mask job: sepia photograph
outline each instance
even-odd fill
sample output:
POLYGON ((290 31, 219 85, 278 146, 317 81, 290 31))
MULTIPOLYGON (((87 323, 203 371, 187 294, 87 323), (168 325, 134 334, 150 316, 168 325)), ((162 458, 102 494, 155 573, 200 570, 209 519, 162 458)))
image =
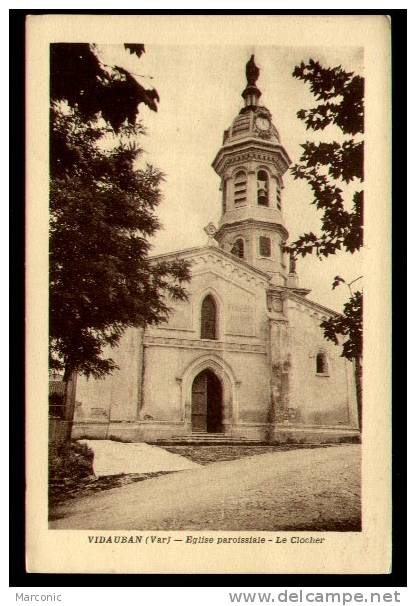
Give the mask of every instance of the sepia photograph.
POLYGON ((335 55, 317 50, 262 48, 256 55, 246 48, 146 48, 142 45, 119 47, 59 43, 51 45, 51 151, 50 334, 51 344, 50 420, 51 528, 107 528, 265 530, 360 530, 360 494, 359 417, 362 295, 359 260, 342 257, 358 255, 362 244, 364 85, 361 48, 335 55), (339 282, 345 307, 336 311, 312 297, 316 282, 331 303, 331 279, 339 282), (150 122, 157 137, 151 157, 147 150, 146 118, 167 100, 168 108, 150 122), (341 258, 330 276, 323 260, 336 254, 341 258), (164 234, 158 242, 160 207, 165 206, 164 234), (135 74, 151 69, 151 60, 160 65, 155 76, 135 74), (313 256, 303 280, 301 257, 313 256), (152 82, 164 84, 160 97, 152 82), (148 163, 160 157, 161 168, 148 163))
POLYGON ((332 537, 358 537, 364 532, 363 455, 367 446, 363 411, 366 398, 363 353, 375 346, 366 336, 364 295, 370 285, 367 228, 364 212, 364 168, 367 164, 367 68, 365 44, 294 38, 291 44, 242 35, 233 44, 193 39, 192 43, 148 42, 137 27, 137 39, 128 35, 118 43, 91 35, 89 42, 55 37, 48 42, 48 334, 47 423, 47 533, 57 542, 62 531, 81 531, 90 545, 105 543, 202 544, 295 544, 317 548, 332 537))

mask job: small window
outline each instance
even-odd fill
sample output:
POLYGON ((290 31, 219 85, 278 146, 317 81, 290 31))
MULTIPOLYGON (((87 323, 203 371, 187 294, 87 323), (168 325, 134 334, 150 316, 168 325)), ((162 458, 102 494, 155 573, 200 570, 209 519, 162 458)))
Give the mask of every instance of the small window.
POLYGON ((271 241, 269 237, 260 236, 259 241, 259 253, 261 257, 271 257, 271 241))
POLYGON ((247 177, 245 171, 238 171, 234 178, 234 201, 235 205, 242 205, 246 203, 247 187, 247 177))
POLYGON ((269 180, 268 173, 264 170, 259 170, 257 174, 257 199, 258 205, 267 206, 269 205, 269 180))
POLYGON ((321 352, 317 354, 316 359, 316 374, 324 375, 328 375, 328 367, 327 358, 325 354, 321 352))
POLYGON ((242 238, 238 238, 234 243, 230 252, 234 255, 240 258, 244 258, 244 242, 242 238))
POLYGON ((217 333, 217 309, 216 304, 214 299, 211 295, 207 295, 204 299, 202 303, 201 310, 201 339, 210 339, 215 340, 218 338, 217 333))

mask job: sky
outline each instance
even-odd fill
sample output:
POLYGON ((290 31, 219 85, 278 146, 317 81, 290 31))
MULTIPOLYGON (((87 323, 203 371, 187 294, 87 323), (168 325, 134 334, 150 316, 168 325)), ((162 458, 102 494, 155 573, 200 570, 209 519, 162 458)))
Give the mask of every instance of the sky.
MULTIPOLYGON (((222 143, 223 131, 229 127, 243 105, 241 94, 245 86, 245 65, 252 53, 261 72, 257 84, 263 94, 259 102, 270 110, 283 145, 294 163, 298 161, 302 151, 300 145, 307 140, 341 140, 344 136, 335 126, 317 134, 306 130, 304 124, 296 115, 297 110, 315 106, 314 99, 306 85, 292 76, 295 65, 313 58, 329 68, 340 64, 344 69, 364 75, 363 52, 361 47, 325 47, 231 46, 149 45, 140 59, 124 51, 121 46, 99 46, 100 55, 105 63, 118 65, 131 71, 144 86, 156 88, 161 98, 157 114, 141 104, 140 117, 148 133, 139 141, 144 150, 142 162, 150 162, 166 175, 162 187, 163 198, 157 212, 163 227, 152 241, 152 255, 206 244, 208 239, 202 228, 211 221, 218 225, 221 210, 220 179, 210 165, 222 143)), ((343 253, 322 261, 311 255, 298 261, 297 268, 300 286, 312 290, 309 298, 340 312, 348 294, 346 287, 331 288, 333 277, 340 274, 349 282, 361 275, 361 253, 352 255, 343 253)), ((319 230, 319 215, 312 203, 312 194, 305 182, 294 180, 288 170, 284 178, 282 201, 285 225, 289 232, 289 241, 306 232, 319 230)), ((347 196, 355 189, 350 187, 347 196)))

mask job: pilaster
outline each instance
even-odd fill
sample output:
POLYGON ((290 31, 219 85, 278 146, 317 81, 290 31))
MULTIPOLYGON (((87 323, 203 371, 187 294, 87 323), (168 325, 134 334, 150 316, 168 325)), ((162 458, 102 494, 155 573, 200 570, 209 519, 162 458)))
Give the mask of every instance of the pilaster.
POLYGON ((269 290, 267 295, 268 317, 269 318, 270 362, 271 406, 270 422, 272 426, 289 423, 291 417, 290 410, 291 357, 290 352, 290 331, 286 311, 286 293, 278 290, 269 290))
POLYGON ((247 177, 247 206, 256 206, 257 194, 256 170, 254 163, 250 162, 248 166, 247 177))

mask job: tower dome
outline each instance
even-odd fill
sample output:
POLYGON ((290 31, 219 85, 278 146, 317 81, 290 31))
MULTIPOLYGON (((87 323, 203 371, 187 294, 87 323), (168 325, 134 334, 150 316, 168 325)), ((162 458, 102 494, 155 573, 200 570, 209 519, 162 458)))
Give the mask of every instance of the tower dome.
POLYGON ((234 142, 252 138, 270 142, 280 144, 280 139, 279 134, 272 121, 272 114, 265 106, 256 106, 251 108, 246 112, 238 114, 233 121, 231 126, 228 130, 224 131, 223 144, 232 145, 234 142))
POLYGON ((242 93, 245 104, 234 120, 230 128, 224 132, 223 145, 227 143, 231 144, 236 141, 240 141, 247 138, 257 138, 275 143, 280 143, 279 134, 272 121, 272 116, 269 110, 265 107, 259 104, 259 100, 262 94, 256 84, 260 71, 255 62, 254 55, 252 55, 246 66, 246 72, 247 84, 242 93))
POLYGON ((222 248, 244 259, 251 264, 271 274, 273 282, 279 284, 286 284, 287 269, 285 256, 282 250, 288 234, 283 222, 282 196, 283 182, 282 177, 290 165, 291 161, 280 140, 279 134, 272 121, 272 113, 264 106, 258 104, 262 94, 256 83, 260 73, 252 55, 246 66, 247 85, 243 91, 244 106, 224 134, 222 145, 216 156, 212 165, 214 169, 221 178, 222 202, 222 213, 216 238, 222 248))

